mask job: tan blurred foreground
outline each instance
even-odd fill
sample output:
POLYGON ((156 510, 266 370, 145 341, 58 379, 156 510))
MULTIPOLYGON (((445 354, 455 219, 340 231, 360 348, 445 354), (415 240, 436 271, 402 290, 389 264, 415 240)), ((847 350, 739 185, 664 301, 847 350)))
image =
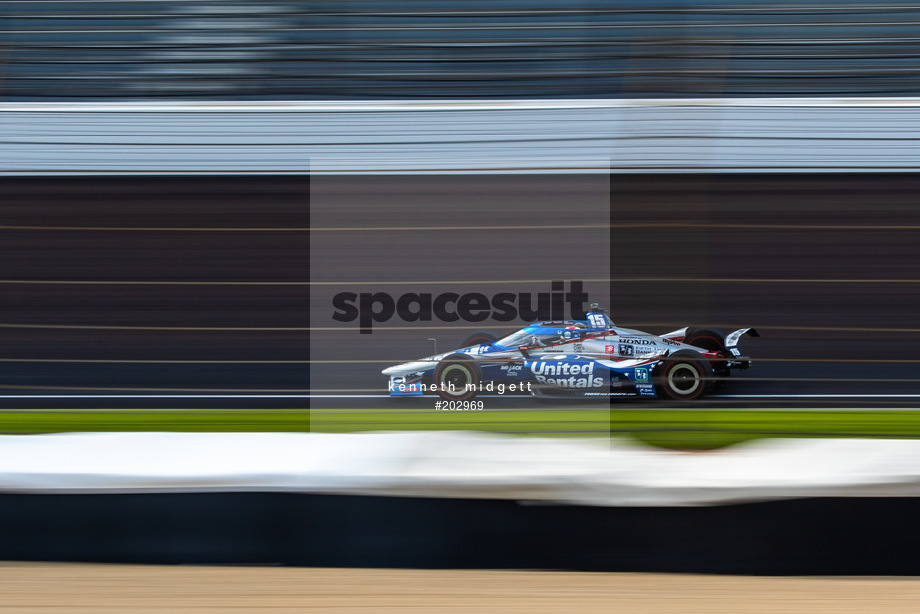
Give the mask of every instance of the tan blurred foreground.
POLYGON ((782 578, 607 573, 409 570, 85 565, 0 563, 0 612, 122 612, 133 613, 179 611, 201 612, 296 612, 301 611, 370 612, 467 612, 471 611, 556 612, 771 612, 796 613, 917 612, 920 601, 920 578, 782 578))

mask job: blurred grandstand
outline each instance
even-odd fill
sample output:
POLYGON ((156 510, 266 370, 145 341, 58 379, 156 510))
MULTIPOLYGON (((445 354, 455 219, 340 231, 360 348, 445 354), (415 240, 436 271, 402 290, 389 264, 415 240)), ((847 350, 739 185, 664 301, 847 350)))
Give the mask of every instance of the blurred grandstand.
POLYGON ((920 96, 920 4, 900 0, 880 4, 866 0, 750 2, 719 3, 703 0, 409 0, 318 0, 314 1, 208 0, 68 1, 22 0, 1 2, 0 101, 30 101, 156 98, 312 100, 440 98, 587 98, 734 96, 920 96))

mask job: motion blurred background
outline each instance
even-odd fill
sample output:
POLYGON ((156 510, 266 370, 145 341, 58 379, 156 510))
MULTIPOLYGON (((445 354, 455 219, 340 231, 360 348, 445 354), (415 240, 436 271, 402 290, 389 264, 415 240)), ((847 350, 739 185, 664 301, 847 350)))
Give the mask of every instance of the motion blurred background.
POLYGON ((861 0, 716 3, 703 0, 577 0, 436 0, 236 1, 232 0, 168 1, 12 1, 0 6, 4 40, 0 60, 0 97, 7 100, 183 99, 330 100, 462 98, 593 98, 751 96, 907 96, 920 94, 917 63, 919 7, 905 0, 877 3, 861 0))
MULTIPOLYGON (((323 1, 18 1, 0 2, 0 393, 0 431, 22 433, 117 430, 325 432, 458 429, 563 437, 597 436, 686 450, 711 449, 762 437, 920 437, 916 307, 920 285, 920 6, 906 1, 775 2, 491 0, 323 1), (526 398, 488 399, 483 413, 435 414, 432 398, 387 400, 381 367, 433 353, 429 336, 450 346, 478 327, 380 322, 371 336, 331 319, 337 292, 545 292, 553 280, 585 280, 592 299, 607 304, 616 323, 658 333, 687 325, 758 328, 763 337, 744 341, 755 367, 696 404, 536 405, 526 398)), ((108 507, 110 534, 93 528, 62 551, 45 530, 61 519, 50 509, 10 498, 4 525, 22 528, 0 558, 239 562, 221 540, 290 505, 247 562, 271 563, 292 532, 302 531, 280 560, 312 565, 390 565, 398 549, 404 566, 526 566, 535 559, 545 568, 790 573, 786 558, 798 560, 794 573, 918 572, 909 552, 883 561, 863 526, 838 525, 865 538, 855 550, 831 532, 809 541, 842 502, 744 508, 737 540, 714 543, 705 532, 686 542, 683 526, 718 531, 739 518, 731 505, 693 517, 668 509, 659 514, 464 503, 482 517, 467 540, 435 520, 458 516, 446 499, 406 508, 384 497, 371 503, 381 516, 401 519, 401 530, 362 521, 347 497, 251 503, 242 495, 196 502, 205 547, 166 521, 138 539, 108 507), (504 526, 533 527, 511 537, 498 559, 479 547, 499 512, 504 526), (799 518, 800 558, 770 545, 786 536, 782 515, 799 518), (306 513, 337 520, 322 540, 299 525, 306 513), (635 549, 620 548, 609 530, 612 519, 635 529, 635 549), (561 518, 552 547, 527 541, 551 520, 561 518), (240 515, 212 527, 212 518, 227 508, 240 515)), ((67 527, 100 526, 97 499, 70 506, 67 527)), ((188 504, 165 497, 148 514, 182 519, 188 504)), ((873 522, 881 539, 895 545, 905 525, 873 522)), ((864 512, 873 518, 899 512, 894 503, 864 512)))

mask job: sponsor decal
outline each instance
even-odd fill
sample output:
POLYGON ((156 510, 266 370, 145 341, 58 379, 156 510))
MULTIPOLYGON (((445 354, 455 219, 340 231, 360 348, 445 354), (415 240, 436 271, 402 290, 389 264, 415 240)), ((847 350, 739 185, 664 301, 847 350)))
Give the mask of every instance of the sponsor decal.
POLYGON ((608 354, 612 355, 616 353, 616 346, 614 345, 606 345, 605 348, 605 353, 608 354))
POLYGON ((623 342, 638 345, 656 345, 655 341, 647 338, 639 337, 622 337, 619 339, 623 342))
POLYGON ((539 360, 526 363, 538 383, 567 388, 595 388, 603 386, 605 379, 594 375, 595 362, 559 362, 551 363, 539 360))
POLYGON ((635 368, 635 381, 640 382, 647 383, 649 380, 649 374, 648 369, 644 368, 635 368))
POLYGON ((666 338, 662 337, 661 340, 665 343, 669 345, 676 346, 680 345, 679 343, 671 339, 666 338))
POLYGON ((423 392, 423 387, 419 382, 409 383, 410 384, 402 383, 396 383, 391 380, 389 387, 389 392, 391 396, 422 396, 423 392))
POLYGON ((630 357, 634 355, 634 347, 631 345, 622 343, 618 345, 618 353, 622 356, 630 357))
POLYGON ((641 396, 657 396, 653 385, 649 384, 637 384, 636 389, 641 396))

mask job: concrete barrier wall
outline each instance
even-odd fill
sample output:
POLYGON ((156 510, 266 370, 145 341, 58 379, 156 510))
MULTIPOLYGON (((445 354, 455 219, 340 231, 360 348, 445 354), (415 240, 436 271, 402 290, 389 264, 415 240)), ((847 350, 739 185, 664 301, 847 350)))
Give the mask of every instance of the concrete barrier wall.
POLYGON ((645 506, 692 506, 817 497, 920 496, 920 440, 874 439, 767 439, 739 445, 722 452, 703 454, 666 451, 614 439, 572 440, 445 431, 433 432, 327 434, 315 433, 78 433, 0 437, 0 492, 45 493, 283 492, 299 493, 497 499, 554 504, 620 507, 645 506))
POLYGON ((896 497, 917 489, 917 441, 811 442, 802 442, 795 455, 784 442, 714 454, 687 454, 574 442, 437 433, 323 436, 328 445, 315 445, 316 435, 150 434, 7 437, 0 441, 0 560, 112 562, 174 564, 300 565, 338 567, 507 568, 753 574, 920 575, 920 535, 915 529, 920 497, 896 497), (726 498, 725 505, 679 506, 673 497, 682 491, 683 502, 709 500, 731 482, 771 496, 726 498), (801 499, 736 504, 731 501, 776 498, 784 491, 801 499), (620 484, 603 483, 615 474, 620 484), (258 449, 255 441, 273 444, 258 449), (236 460, 225 458, 232 447, 236 460))

